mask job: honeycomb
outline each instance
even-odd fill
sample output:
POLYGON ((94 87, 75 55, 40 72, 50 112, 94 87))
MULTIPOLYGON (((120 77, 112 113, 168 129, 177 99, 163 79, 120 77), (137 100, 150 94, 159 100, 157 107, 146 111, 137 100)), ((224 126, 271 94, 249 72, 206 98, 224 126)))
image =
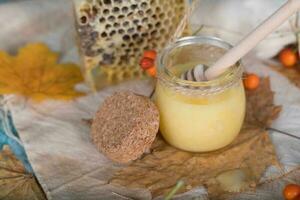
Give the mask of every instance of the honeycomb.
POLYGON ((142 53, 146 50, 153 49, 157 51, 163 48, 166 43, 175 31, 185 11, 185 0, 73 0, 76 12, 77 30, 79 38, 79 45, 88 81, 92 82, 93 86, 98 88, 128 79, 144 77, 144 73, 140 69, 138 64, 142 53))

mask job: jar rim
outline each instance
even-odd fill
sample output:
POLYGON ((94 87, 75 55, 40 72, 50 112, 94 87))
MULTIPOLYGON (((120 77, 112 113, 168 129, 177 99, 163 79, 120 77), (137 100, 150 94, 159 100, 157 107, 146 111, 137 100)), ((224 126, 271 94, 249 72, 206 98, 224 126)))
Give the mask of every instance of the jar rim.
POLYGON ((174 49, 190 45, 199 44, 206 44, 214 46, 219 47, 225 50, 232 48, 231 44, 219 38, 210 36, 186 36, 188 37, 183 37, 177 40, 163 49, 163 50, 158 56, 157 62, 158 72, 158 79, 172 86, 173 84, 177 89, 192 90, 197 90, 201 93, 213 93, 222 91, 230 87, 238 81, 242 76, 243 70, 242 65, 240 60, 234 65, 224 72, 223 74, 216 78, 208 81, 203 81, 199 82, 184 80, 177 76, 166 67, 165 66, 165 62, 167 57, 174 49))

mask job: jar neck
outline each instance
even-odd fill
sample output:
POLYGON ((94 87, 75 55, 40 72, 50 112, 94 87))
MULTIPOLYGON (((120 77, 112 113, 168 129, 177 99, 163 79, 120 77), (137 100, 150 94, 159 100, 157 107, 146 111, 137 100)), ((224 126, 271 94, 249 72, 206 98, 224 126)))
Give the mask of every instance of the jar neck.
MULTIPOLYGON (((176 41, 172 44, 166 47, 161 53, 157 61, 158 71, 158 78, 163 84, 167 86, 175 89, 182 92, 195 95, 207 95, 219 93, 235 85, 240 82, 243 72, 243 68, 239 60, 235 65, 230 67, 228 70, 218 77, 212 80, 199 82, 184 80, 182 79, 171 70, 170 62, 167 60, 174 59, 184 59, 181 54, 186 49, 184 48, 189 48, 194 45, 197 49, 197 44, 199 47, 204 44, 204 48, 208 51, 213 51, 213 47, 223 50, 223 54, 233 46, 225 42, 218 38, 213 37, 195 36, 191 36, 182 38, 176 41), (179 51, 178 58, 176 58, 176 51, 179 51)), ((215 62, 219 58, 214 58, 216 59, 211 60, 211 63, 215 62)), ((195 57, 198 57, 197 53, 195 57)), ((204 64, 202 63, 196 63, 199 64, 204 64)))

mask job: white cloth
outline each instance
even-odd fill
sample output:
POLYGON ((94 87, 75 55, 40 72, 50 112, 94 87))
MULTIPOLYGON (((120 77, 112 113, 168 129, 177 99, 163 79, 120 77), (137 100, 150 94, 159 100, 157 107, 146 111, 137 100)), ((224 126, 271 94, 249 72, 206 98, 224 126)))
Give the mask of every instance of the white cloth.
MULTIPOLYGON (((10 100, 7 106, 11 109, 14 122, 24 145, 30 161, 38 179, 50 200, 67 200, 75 199, 79 200, 114 199, 127 199, 119 195, 139 199, 151 199, 150 191, 142 190, 131 190, 120 187, 113 187, 107 184, 108 179, 119 166, 114 165, 95 149, 89 138, 89 127, 81 120, 91 118, 99 105, 106 96, 117 90, 130 88, 143 94, 150 94, 151 84, 142 80, 137 82, 130 82, 114 87, 108 88, 98 93, 81 98, 73 102, 62 102, 48 101, 38 105, 23 101, 21 97, 7 96, 10 100)), ((0 23, 1 27, 0 38, 0 48, 14 52, 16 48, 21 46, 27 42, 38 41, 46 42, 52 49, 63 52, 62 61, 79 61, 75 46, 73 16, 70 1, 66 0, 28 0, 26 1, 13 1, 9 3, 0 4, 0 23)), ((300 93, 299 89, 289 83, 287 79, 272 71, 256 60, 250 57, 245 63, 248 69, 267 75, 271 75, 272 87, 275 92, 275 103, 283 105, 283 110, 279 118, 272 125, 277 128, 300 136, 300 93)), ((272 131, 271 136, 276 147, 276 152, 280 160, 288 170, 299 166, 300 158, 299 152, 300 148, 299 141, 272 131)), ((184 195, 179 195, 177 199, 187 199, 206 193, 202 188, 197 188, 184 195)), ((286 42, 286 38, 277 38, 278 45, 276 47, 280 48, 286 42)), ((248 19, 252 18, 243 10, 236 8, 237 12, 242 16, 247 15, 248 19)), ((273 192, 281 200, 281 191, 277 190, 273 192)), ((237 23, 236 19, 231 19, 233 23, 237 23)), ((272 9, 278 6, 277 2, 272 9)), ((258 196, 251 199, 259 199, 258 196)), ((252 0, 257 2, 261 0, 252 0)))
MULTIPOLYGON (((86 200, 101 199, 123 199, 115 193, 131 198, 146 199, 151 199, 150 191, 142 190, 131 190, 107 185, 107 181, 112 174, 119 167, 109 161, 100 153, 95 149, 89 138, 89 126, 81 119, 87 119, 92 118, 96 110, 105 97, 118 90, 129 89, 142 94, 150 94, 152 86, 148 81, 133 81, 116 86, 108 88, 98 93, 81 98, 73 102, 60 102, 50 101, 37 105, 22 101, 22 98, 15 97, 11 97, 9 107, 12 111, 14 122, 26 149, 29 159, 38 178, 49 199, 82 199, 86 200)), ((247 63, 249 70, 254 71, 266 76, 271 76, 272 88, 275 92, 275 100, 276 104, 283 105, 283 110, 279 118, 274 123, 272 127, 300 136, 300 124, 299 120, 300 116, 300 90, 294 86, 290 84, 288 80, 265 66, 254 59, 250 59, 247 63)), ((275 132, 271 132, 271 137, 273 141, 279 160, 284 166, 287 172, 299 166, 300 162, 300 149, 299 140, 275 132)), ((204 194, 205 190, 194 189, 195 193, 189 191, 188 195, 195 195, 204 194)), ((279 197, 282 191, 277 191, 279 197)), ((181 194, 181 199, 186 199, 181 194)))

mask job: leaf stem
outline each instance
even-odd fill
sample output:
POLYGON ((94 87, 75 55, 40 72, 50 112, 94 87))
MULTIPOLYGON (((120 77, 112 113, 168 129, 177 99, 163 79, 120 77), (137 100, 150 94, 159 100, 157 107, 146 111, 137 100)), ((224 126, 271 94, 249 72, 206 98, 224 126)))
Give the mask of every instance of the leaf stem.
POLYGON ((181 180, 179 180, 170 192, 165 196, 164 200, 171 200, 176 193, 184 184, 185 183, 181 180))

